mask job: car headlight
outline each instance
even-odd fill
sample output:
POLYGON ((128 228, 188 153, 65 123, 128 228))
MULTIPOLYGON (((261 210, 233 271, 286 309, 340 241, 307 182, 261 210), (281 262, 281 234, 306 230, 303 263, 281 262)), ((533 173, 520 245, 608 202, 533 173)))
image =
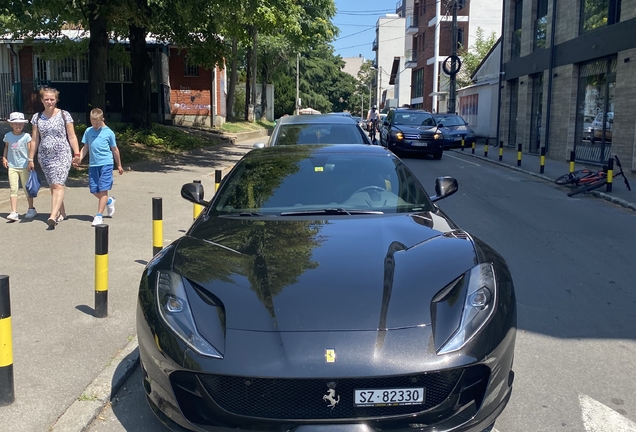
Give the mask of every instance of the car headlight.
POLYGON ((222 354, 201 336, 196 327, 193 315, 189 305, 183 279, 180 275, 169 271, 159 271, 157 277, 157 306, 161 317, 171 330, 193 350, 198 353, 205 356, 217 358, 223 358, 222 354))
POLYGON ((439 139, 443 139, 443 134, 440 132, 436 132, 433 137, 434 137, 435 140, 439 139))
POLYGON ((394 138, 398 140, 402 140, 404 137, 402 132, 392 132, 391 134, 394 138))
POLYGON ((497 290, 493 265, 489 263, 483 263, 476 266, 437 294, 433 300, 433 316, 440 331, 434 335, 444 339, 436 342, 437 354, 445 354, 459 350, 471 340, 491 318, 494 312, 497 299, 497 290), (459 327, 445 321, 456 321, 459 316, 459 327), (447 339, 445 336, 454 330, 447 339), (463 298, 463 304, 459 303, 463 298))

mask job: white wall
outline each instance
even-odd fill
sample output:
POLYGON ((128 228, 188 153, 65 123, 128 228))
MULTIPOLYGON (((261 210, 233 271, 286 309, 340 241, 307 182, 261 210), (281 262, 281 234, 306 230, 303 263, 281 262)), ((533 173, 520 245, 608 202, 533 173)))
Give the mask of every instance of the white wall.
MULTIPOLYGON (((405 27, 406 19, 400 17, 396 14, 388 14, 378 19, 376 26, 376 35, 378 44, 378 48, 376 52, 376 60, 378 68, 377 74, 379 74, 376 94, 381 95, 383 91, 391 87, 389 84, 390 74, 393 63, 394 57, 404 55, 405 37, 405 27)), ((410 82, 409 84, 409 93, 410 91, 410 82)), ((379 99, 376 103, 379 103, 379 99)))
POLYGON ((479 26, 484 30, 484 37, 487 39, 493 31, 496 33, 497 37, 501 36, 502 20, 502 16, 503 0, 470 0, 469 29, 468 48, 472 47, 476 39, 476 32, 479 26))

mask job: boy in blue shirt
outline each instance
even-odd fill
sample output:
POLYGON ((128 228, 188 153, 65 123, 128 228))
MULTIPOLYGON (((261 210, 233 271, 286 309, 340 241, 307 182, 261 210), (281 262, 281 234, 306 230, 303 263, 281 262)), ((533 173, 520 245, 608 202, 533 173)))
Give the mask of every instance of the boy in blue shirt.
POLYGON ((102 224, 104 210, 106 210, 106 216, 112 216, 115 211, 115 198, 107 196, 113 185, 113 160, 116 164, 119 175, 123 174, 119 150, 116 145, 115 133, 104 123, 103 110, 96 108, 91 111, 90 116, 92 127, 86 129, 81 141, 84 145, 80 152, 78 165, 86 154, 89 153, 89 190, 98 200, 98 211, 93 219, 92 226, 102 224))

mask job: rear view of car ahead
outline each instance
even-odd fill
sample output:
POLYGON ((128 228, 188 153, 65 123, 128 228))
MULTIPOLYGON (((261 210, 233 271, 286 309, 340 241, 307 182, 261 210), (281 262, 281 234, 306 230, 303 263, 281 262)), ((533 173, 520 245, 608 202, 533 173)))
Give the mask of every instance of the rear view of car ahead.
MULTIPOLYGON (((268 146, 282 146, 302 144, 371 144, 370 140, 358 123, 349 115, 343 115, 339 114, 330 114, 287 116, 281 118, 276 125, 269 140, 268 146)), ((257 143, 254 147, 259 148, 265 147, 265 143, 257 143)))
POLYGON ((161 420, 175 430, 221 432, 230 431, 358 432, 363 431, 483 431, 491 427, 510 399, 514 375, 512 369, 516 332, 516 304, 512 278, 504 259, 489 246, 460 228, 434 204, 458 191, 457 181, 450 177, 438 177, 432 198, 400 159, 380 146, 340 145, 301 145, 256 149, 247 154, 223 180, 217 193, 207 202, 201 183, 185 184, 181 196, 206 207, 184 236, 157 253, 142 274, 138 298, 137 325, 144 388, 151 407, 161 420))
POLYGON ((397 108, 390 110, 380 129, 380 143, 398 155, 418 154, 431 155, 435 159, 441 159, 443 155, 443 134, 438 130, 436 121, 428 111, 403 108, 397 108))
POLYGON ((455 114, 432 114, 437 123, 437 126, 443 136, 443 144, 445 149, 460 148, 462 144, 462 138, 464 141, 464 147, 471 147, 476 138, 473 130, 469 127, 467 122, 460 116, 455 114))

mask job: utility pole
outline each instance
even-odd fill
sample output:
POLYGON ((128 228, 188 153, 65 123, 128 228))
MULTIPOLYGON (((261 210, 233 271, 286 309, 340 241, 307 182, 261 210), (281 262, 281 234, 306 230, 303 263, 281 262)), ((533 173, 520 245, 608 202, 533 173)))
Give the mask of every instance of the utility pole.
POLYGON ((300 106, 299 99, 299 61, 300 55, 301 54, 297 53, 296 74, 296 92, 295 109, 294 114, 297 115, 299 114, 299 104, 300 106))
POLYGON ((449 86, 449 98, 447 106, 447 113, 456 113, 456 75, 459 68, 458 63, 457 51, 458 35, 457 12, 459 7, 458 0, 453 0, 452 33, 452 39, 451 62, 451 70, 449 86))

